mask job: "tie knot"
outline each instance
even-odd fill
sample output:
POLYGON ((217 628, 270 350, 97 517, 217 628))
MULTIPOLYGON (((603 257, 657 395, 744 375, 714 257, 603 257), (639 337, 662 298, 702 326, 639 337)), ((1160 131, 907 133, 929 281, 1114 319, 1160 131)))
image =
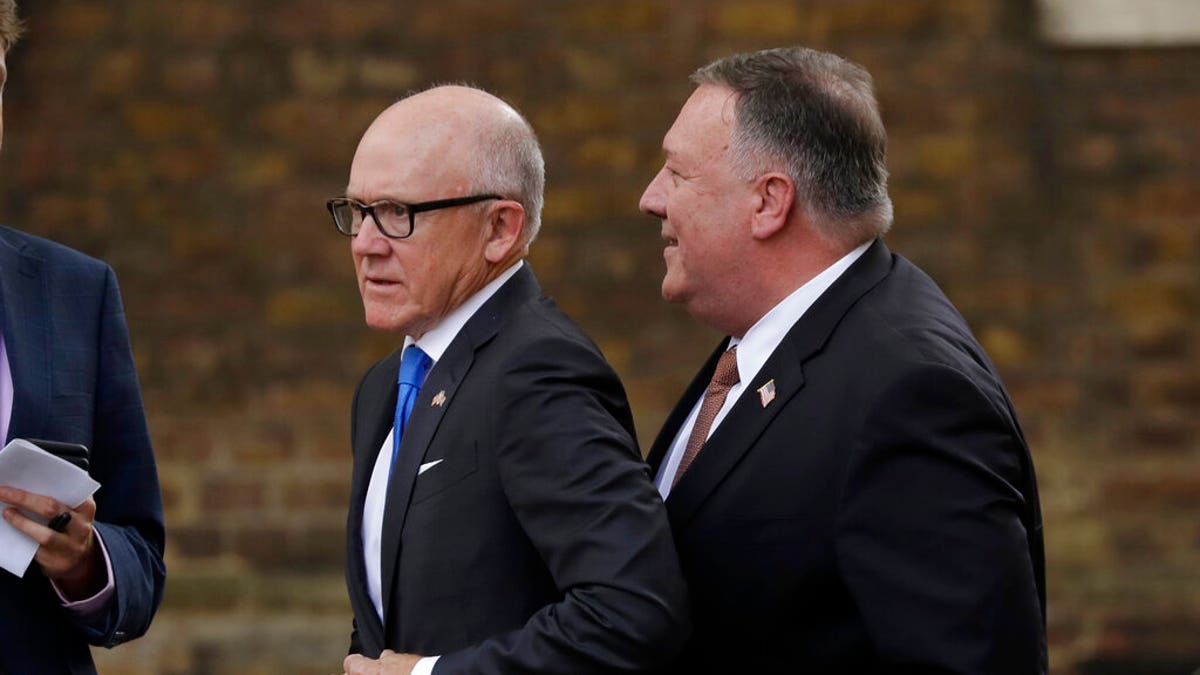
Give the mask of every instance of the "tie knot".
POLYGON ((712 384, 724 387, 729 388, 736 384, 740 381, 737 365, 736 352, 736 346, 723 353, 719 359, 711 380, 712 384))
POLYGON ((403 353, 398 376, 398 384, 406 384, 419 388, 432 364, 431 357, 415 345, 410 345, 403 353))

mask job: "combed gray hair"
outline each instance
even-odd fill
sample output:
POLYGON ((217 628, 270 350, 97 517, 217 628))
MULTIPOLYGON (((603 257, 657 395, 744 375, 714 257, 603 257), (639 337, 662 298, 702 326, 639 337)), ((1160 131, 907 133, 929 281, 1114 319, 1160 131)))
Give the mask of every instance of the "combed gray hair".
POLYGON ((500 123, 486 125, 480 132, 477 171, 473 188, 476 193, 496 193, 520 202, 526 211, 524 243, 531 243, 539 232, 544 201, 545 169, 544 160, 536 134, 526 119, 510 106, 512 114, 500 123))
POLYGON ((13 47, 24 32, 24 25, 18 16, 15 0, 0 0, 0 54, 6 53, 13 47))
POLYGON ((794 180, 797 201, 811 210, 822 233, 846 245, 856 245, 884 234, 892 224, 892 205, 887 191, 886 134, 873 92, 872 78, 864 68, 835 55, 801 47, 789 47, 728 56, 698 69, 691 77, 692 83, 727 87, 736 94, 736 122, 728 154, 735 175, 749 181, 771 170, 782 170, 794 180))

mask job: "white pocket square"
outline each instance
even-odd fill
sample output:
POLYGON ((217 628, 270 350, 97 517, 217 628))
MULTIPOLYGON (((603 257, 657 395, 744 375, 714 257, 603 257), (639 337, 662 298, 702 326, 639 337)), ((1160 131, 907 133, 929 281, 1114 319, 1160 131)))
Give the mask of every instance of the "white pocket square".
POLYGON ((423 464, 420 465, 418 469, 418 476, 437 465, 445 460, 439 459, 434 461, 423 464))

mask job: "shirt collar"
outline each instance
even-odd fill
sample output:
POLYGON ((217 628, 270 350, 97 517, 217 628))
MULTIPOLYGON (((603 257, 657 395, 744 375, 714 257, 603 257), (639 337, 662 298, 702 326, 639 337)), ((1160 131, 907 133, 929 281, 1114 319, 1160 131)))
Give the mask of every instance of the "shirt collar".
POLYGON ((740 383, 747 383, 755 376, 792 327, 816 301, 874 242, 868 241, 851 251, 787 296, 754 324, 741 339, 732 338, 729 347, 738 346, 737 358, 740 383))
POLYGON ((478 309, 500 289, 524 264, 524 260, 519 260, 449 313, 433 328, 428 331, 418 340, 413 340, 411 336, 405 336, 404 348, 414 343, 436 363, 446 351, 453 340, 478 309))

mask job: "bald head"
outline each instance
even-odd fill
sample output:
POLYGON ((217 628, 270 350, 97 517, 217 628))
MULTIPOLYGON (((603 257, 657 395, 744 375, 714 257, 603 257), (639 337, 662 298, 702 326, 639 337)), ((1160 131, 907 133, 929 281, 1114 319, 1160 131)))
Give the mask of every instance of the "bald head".
POLYGON ((526 121, 506 103, 488 93, 467 87, 447 86, 420 92, 389 107, 371 125, 359 143, 351 166, 346 198, 331 200, 331 208, 340 230, 352 236, 351 247, 368 326, 378 329, 406 334, 416 339, 439 324, 447 315, 526 256, 540 219, 544 170, 536 138, 526 121))
POLYGON ((483 90, 461 85, 445 85, 424 90, 401 99, 382 112, 373 124, 371 128, 404 118, 430 125, 432 129, 439 126, 454 127, 464 131, 473 131, 515 123, 524 126, 524 120, 512 107, 501 99, 483 90))
POLYGON ((495 193, 521 203, 525 211, 525 243, 532 241, 539 229, 544 187, 544 162, 536 136, 528 123, 514 108, 496 96, 472 87, 450 85, 432 88, 402 99, 381 113, 364 134, 355 162, 365 150, 404 158, 404 163, 428 177, 432 174, 441 184, 443 193, 435 197, 395 192, 388 196, 416 199, 448 198, 472 194, 495 193))

